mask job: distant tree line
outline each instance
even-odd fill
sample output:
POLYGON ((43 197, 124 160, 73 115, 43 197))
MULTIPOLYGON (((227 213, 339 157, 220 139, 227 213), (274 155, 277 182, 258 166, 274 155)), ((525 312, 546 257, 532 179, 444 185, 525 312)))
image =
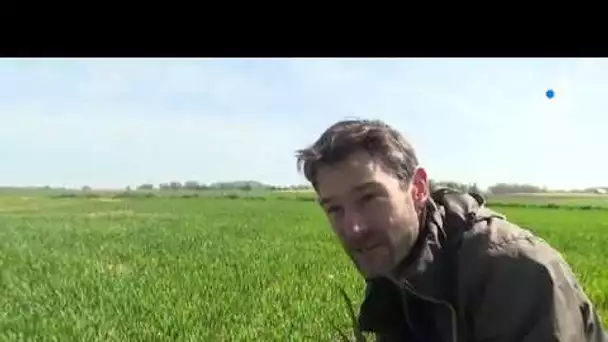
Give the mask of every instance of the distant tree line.
POLYGON ((491 186, 484 190, 479 187, 476 183, 466 184, 453 181, 435 181, 431 180, 431 188, 446 187, 468 192, 473 192, 481 194, 487 194, 500 195, 522 193, 543 193, 548 191, 548 188, 527 184, 517 184, 499 183, 491 186))
POLYGON ((481 194, 485 192, 475 183, 469 184, 461 183, 453 181, 437 181, 430 179, 430 186, 431 190, 438 188, 445 187, 459 190, 467 192, 473 192, 481 194))
MULTIPOLYGON (((175 181, 163 183, 156 188, 151 184, 142 184, 136 188, 140 190, 151 190, 155 189, 162 190, 178 190, 182 189, 191 190, 241 190, 245 191, 258 190, 311 190, 310 186, 306 185, 278 186, 269 185, 254 181, 241 181, 206 184, 200 183, 196 181, 187 181, 182 183, 175 181)), ((499 183, 491 186, 486 189, 480 188, 477 183, 473 183, 467 184, 454 181, 442 181, 430 180, 431 188, 446 187, 468 192, 474 192, 482 194, 495 194, 497 195, 519 193, 540 193, 547 192, 548 188, 527 184, 517 184, 499 183)), ((590 188, 586 190, 579 190, 584 192, 592 191, 590 188)))
POLYGON ((500 183, 489 187, 488 190, 491 194, 500 195, 504 194, 521 193, 544 193, 549 190, 545 187, 540 187, 532 185, 526 184, 512 184, 500 183))
POLYGON ((240 190, 244 191, 261 190, 299 190, 309 188, 305 185, 283 186, 274 186, 265 184, 255 181, 245 181, 223 182, 208 184, 201 183, 197 181, 189 181, 183 182, 174 181, 160 184, 156 187, 152 184, 142 184, 137 187, 137 190, 155 190, 155 189, 163 191, 188 190, 240 190))
MULTIPOLYGON (((223 182, 208 184, 201 183, 193 180, 182 182, 174 181, 163 183, 156 186, 148 183, 137 186, 135 190, 150 191, 168 191, 187 190, 194 191, 217 190, 261 191, 293 191, 312 190, 312 188, 308 185, 274 186, 255 181, 245 181, 223 182)), ((548 188, 527 184, 497 183, 485 189, 480 188, 477 183, 462 183, 454 181, 443 181, 431 180, 431 189, 435 189, 439 187, 447 187, 463 191, 484 194, 501 195, 522 193, 523 194, 550 192, 548 188)), ((568 192, 585 193, 608 193, 608 187, 598 187, 592 188, 571 190, 568 192)), ((88 191, 93 190, 88 186, 84 186, 81 190, 88 191)), ((127 191, 131 191, 131 187, 127 187, 127 191)), ((551 192, 556 192, 556 190, 552 190, 551 192)))

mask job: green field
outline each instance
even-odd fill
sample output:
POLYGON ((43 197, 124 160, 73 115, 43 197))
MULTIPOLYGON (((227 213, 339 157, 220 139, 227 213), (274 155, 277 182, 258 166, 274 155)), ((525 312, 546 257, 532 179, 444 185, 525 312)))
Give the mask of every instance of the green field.
POLYGON ((585 206, 608 207, 608 195, 580 194, 573 194, 548 193, 544 194, 514 195, 492 196, 488 196, 489 203, 511 204, 515 203, 520 204, 538 205, 549 204, 554 204, 562 206, 572 206, 576 207, 585 206))
MULTIPOLYGON (((196 198, 52 198, 48 196, 21 197, 14 194, 0 198, 0 268, 2 276, 0 284, 0 340, 89 341, 262 341, 336 340, 334 324, 348 331, 349 318, 336 284, 343 288, 358 305, 363 286, 333 238, 324 217, 308 196, 276 194, 245 199, 204 196, 196 198)), ((555 209, 538 207, 506 207, 496 208, 513 221, 536 232, 562 251, 595 303, 608 328, 608 210, 555 209)), ((586 204, 580 199, 564 199, 569 204, 586 204)), ((503 198, 495 202, 509 202, 503 198)))

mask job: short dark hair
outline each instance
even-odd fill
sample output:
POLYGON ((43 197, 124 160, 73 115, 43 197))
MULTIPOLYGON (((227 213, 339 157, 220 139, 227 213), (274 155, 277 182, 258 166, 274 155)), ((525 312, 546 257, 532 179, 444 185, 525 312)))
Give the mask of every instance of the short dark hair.
POLYGON ((310 147, 296 151, 298 169, 303 172, 307 180, 316 188, 316 179, 318 170, 321 165, 329 165, 343 161, 352 153, 360 151, 365 151, 378 161, 387 171, 391 172, 401 180, 408 181, 412 178, 413 174, 419 163, 414 149, 401 133, 382 121, 378 120, 364 120, 357 119, 339 121, 328 128, 310 147))

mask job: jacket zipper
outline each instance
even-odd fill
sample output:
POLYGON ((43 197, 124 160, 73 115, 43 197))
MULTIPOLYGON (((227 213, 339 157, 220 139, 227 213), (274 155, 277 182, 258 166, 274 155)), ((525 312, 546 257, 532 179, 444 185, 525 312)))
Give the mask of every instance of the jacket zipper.
MULTIPOLYGON (((450 316, 451 320, 452 332, 452 342, 458 342, 456 314, 455 310, 450 303, 422 295, 416 292, 410 284, 406 281, 404 281, 405 285, 405 289, 411 293, 415 296, 423 300, 436 304, 447 306, 450 311, 451 315, 450 316)), ((409 320, 408 315, 405 315, 409 325, 414 329, 415 329, 409 320)), ((393 280, 399 287, 400 283, 393 280)))

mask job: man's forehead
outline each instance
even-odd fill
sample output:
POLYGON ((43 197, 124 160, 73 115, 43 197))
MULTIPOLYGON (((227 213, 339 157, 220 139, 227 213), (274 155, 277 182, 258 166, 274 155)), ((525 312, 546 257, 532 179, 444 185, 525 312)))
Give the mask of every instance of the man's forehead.
POLYGON ((320 167, 317 174, 317 182, 320 197, 326 198, 344 195, 365 189, 377 183, 381 183, 383 178, 383 167, 378 163, 365 152, 353 154, 341 162, 331 164, 327 164, 320 167))
POLYGON ((319 201, 323 204, 331 201, 337 196, 344 195, 348 195, 379 187, 381 184, 374 180, 368 180, 351 186, 347 188, 342 189, 341 193, 336 193, 328 192, 319 194, 319 201))

